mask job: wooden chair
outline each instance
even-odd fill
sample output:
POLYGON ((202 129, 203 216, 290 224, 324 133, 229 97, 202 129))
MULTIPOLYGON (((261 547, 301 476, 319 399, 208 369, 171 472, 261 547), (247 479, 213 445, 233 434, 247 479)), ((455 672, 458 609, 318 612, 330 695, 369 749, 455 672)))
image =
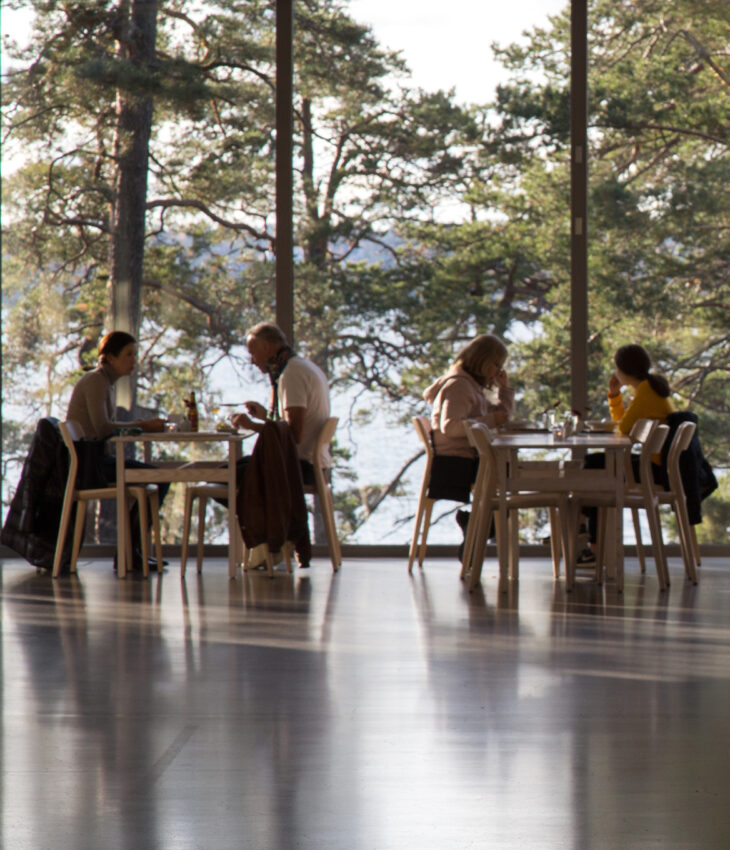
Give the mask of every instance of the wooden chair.
MULTIPOLYGON (((541 475, 537 472, 551 472, 547 468, 525 465, 531 476, 525 480, 525 491, 521 490, 519 469, 508 481, 508 489, 505 502, 508 513, 508 540, 498 539, 498 548, 508 546, 511 578, 516 578, 519 550, 517 517, 519 509, 545 507, 550 511, 553 564, 554 577, 558 579, 560 554, 568 552, 569 506, 568 492, 550 489, 555 479, 554 473, 541 475)), ((470 592, 474 589, 480 580, 487 538, 493 516, 500 504, 497 489, 496 461, 491 444, 492 433, 483 423, 471 422, 466 427, 467 437, 479 456, 479 465, 473 493, 473 507, 467 529, 463 560, 462 577, 467 578, 470 592)))
MULTIPOLYGON (((636 422, 629 435, 631 439, 641 447, 639 460, 640 482, 636 482, 630 460, 627 456, 624 474, 625 481, 623 506, 632 510, 643 509, 646 513, 652 540, 652 550, 660 587, 663 591, 669 584, 669 580, 658 509, 659 503, 651 467, 652 457, 660 452, 669 430, 666 425, 660 425, 657 420, 641 419, 636 422)), ((577 527, 577 517, 583 505, 593 505, 603 509, 614 508, 616 501, 613 494, 605 492, 598 493, 580 490, 571 492, 571 507, 573 514, 573 527, 577 527)), ((604 513, 599 511, 596 574, 597 582, 602 580, 605 561, 606 526, 604 513)), ((573 587, 575 573, 575 558, 572 553, 568 561, 568 589, 573 587)))
MULTIPOLYGON (((61 434, 69 455, 69 468, 55 553, 52 574, 54 578, 59 576, 64 546, 74 504, 77 508, 72 548, 70 571, 75 573, 87 512, 88 502, 117 498, 117 487, 111 487, 88 489, 77 489, 76 484, 79 464, 75 441, 83 440, 83 432, 77 423, 69 421, 59 423, 61 434)), ((128 496, 137 500, 139 507, 143 569, 145 578, 149 575, 149 549, 148 500, 153 522, 158 570, 162 572, 162 559, 159 517, 159 497, 156 485, 126 487, 128 496)), ((117 533, 127 533, 127 540, 132 541, 128 524, 125 529, 117 529, 117 533)), ((131 553, 131 541, 126 550, 131 553)))
POLYGON ((317 499, 321 508, 330 557, 334 573, 338 571, 342 562, 341 547, 338 539, 333 502, 330 469, 322 465, 321 461, 324 452, 329 446, 334 436, 338 422, 338 417, 330 417, 324 423, 318 435, 313 452, 315 485, 305 485, 304 492, 308 495, 314 495, 317 499))
MULTIPOLYGON (((696 429, 695 423, 687 421, 680 424, 676 431, 667 456, 667 473, 669 481, 669 490, 655 484, 655 492, 660 505, 669 505, 674 512, 676 520, 680 545, 686 576, 693 584, 697 584, 696 563, 700 563, 696 555, 696 538, 693 527, 689 522, 686 500, 680 472, 680 456, 689 446, 696 429)), ((634 522, 638 552, 643 571, 643 548, 640 528, 638 524, 638 511, 634 509, 635 517, 634 522)))

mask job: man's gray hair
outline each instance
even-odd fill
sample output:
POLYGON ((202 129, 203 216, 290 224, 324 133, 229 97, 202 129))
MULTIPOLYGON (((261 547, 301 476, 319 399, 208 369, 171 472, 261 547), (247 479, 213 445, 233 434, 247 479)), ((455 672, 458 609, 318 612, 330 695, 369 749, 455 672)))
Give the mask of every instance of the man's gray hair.
POLYGON ((278 325, 268 322, 263 322, 256 325, 248 331, 247 338, 252 338, 261 339, 265 341, 280 345, 289 345, 284 333, 278 325))

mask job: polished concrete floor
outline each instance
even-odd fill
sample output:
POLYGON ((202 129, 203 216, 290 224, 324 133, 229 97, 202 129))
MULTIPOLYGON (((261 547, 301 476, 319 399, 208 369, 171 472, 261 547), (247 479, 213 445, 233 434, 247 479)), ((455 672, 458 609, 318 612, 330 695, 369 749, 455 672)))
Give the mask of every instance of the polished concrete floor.
POLYGON ((470 596, 459 582, 453 561, 433 560, 410 578, 403 560, 347 560, 336 577, 323 559, 307 572, 227 580, 224 560, 210 560, 201 578, 192 572, 182 584, 174 560, 165 575, 148 581, 114 579, 109 561, 83 562, 79 577, 53 581, 17 559, 0 562, 2 696, 0 845, 7 850, 187 850, 311 848, 315 850, 384 850, 388 848, 606 848, 729 848, 730 837, 730 561, 707 560, 697 588, 684 583, 677 559, 672 562, 673 585, 662 595, 654 573, 642 578, 629 561, 624 595, 584 578, 571 596, 553 581, 547 560, 522 560, 520 584, 499 595, 493 561, 485 565, 482 591, 470 596))

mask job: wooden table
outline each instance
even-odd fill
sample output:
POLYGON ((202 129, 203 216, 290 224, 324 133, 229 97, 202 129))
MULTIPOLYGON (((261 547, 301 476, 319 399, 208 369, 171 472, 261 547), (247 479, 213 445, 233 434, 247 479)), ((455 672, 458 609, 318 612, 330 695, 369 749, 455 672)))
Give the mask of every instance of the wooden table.
MULTIPOLYGON (((618 590, 623 590, 623 530, 624 466, 625 454, 633 445, 629 437, 612 432, 585 432, 569 437, 558 436, 549 431, 499 432, 491 441, 497 464, 497 483, 500 505, 497 518, 499 540, 509 540, 506 504, 508 494, 520 491, 581 491, 610 492, 615 494, 616 506, 614 512, 615 546, 609 557, 612 564, 618 590), (606 469, 585 469, 572 466, 563 470, 556 469, 552 474, 541 471, 532 472, 528 464, 520 468, 519 453, 528 450, 567 450, 602 451, 606 454, 606 469)), ((507 578, 509 561, 514 555, 508 546, 499 546, 500 580, 507 578)))
MULTIPOLYGON (((229 578, 235 578, 237 566, 240 559, 238 540, 236 508, 236 461, 241 455, 241 442, 254 433, 250 431, 236 433, 204 432, 166 432, 146 433, 113 437, 110 442, 116 446, 117 524, 119 529, 123 529, 127 510, 126 487, 132 484, 145 484, 163 482, 197 482, 226 483, 228 488, 229 562, 229 578), (168 444, 197 443, 212 445, 224 443, 228 445, 228 461, 202 461, 186 463, 165 464, 152 469, 126 468, 124 461, 124 447, 130 443, 140 443, 145 446, 154 443, 168 444)), ((117 533, 117 571, 119 579, 126 577, 127 557, 125 535, 117 533)))

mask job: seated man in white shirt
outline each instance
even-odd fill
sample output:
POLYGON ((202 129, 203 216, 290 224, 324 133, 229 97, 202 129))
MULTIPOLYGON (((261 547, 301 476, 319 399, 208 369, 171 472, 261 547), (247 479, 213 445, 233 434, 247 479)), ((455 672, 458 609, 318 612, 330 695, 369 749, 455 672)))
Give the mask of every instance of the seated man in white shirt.
MULTIPOLYGON (((313 457, 314 446, 319 432, 330 415, 329 390, 327 379, 321 369, 310 361, 295 354, 282 330, 274 323, 259 323, 248 332, 246 342, 253 364, 269 376, 272 386, 272 400, 269 415, 273 418, 284 418, 289 425, 298 450, 304 483, 310 486, 314 484, 313 457)), ((236 427, 260 431, 267 417, 267 412, 263 405, 255 401, 247 401, 244 405, 248 413, 240 413, 232 415, 232 422, 236 427)), ((332 462, 326 449, 326 454, 317 461, 328 469, 332 462)))

